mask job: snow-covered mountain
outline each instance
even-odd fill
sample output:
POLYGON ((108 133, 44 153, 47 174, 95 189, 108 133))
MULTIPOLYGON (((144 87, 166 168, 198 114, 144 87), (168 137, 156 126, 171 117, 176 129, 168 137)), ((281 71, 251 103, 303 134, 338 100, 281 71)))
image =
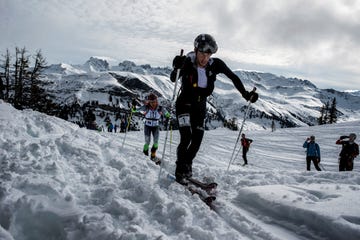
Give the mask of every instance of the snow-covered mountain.
POLYGON ((347 92, 355 96, 360 96, 360 90, 348 90, 344 92, 347 92))
MULTIPOLYGON (((48 90, 55 95, 57 103, 70 105, 75 103, 80 105, 96 101, 100 105, 109 105, 115 108, 126 109, 132 98, 143 99, 151 90, 159 95, 163 104, 168 106, 173 94, 174 84, 169 80, 170 68, 154 68, 149 65, 138 65, 129 61, 125 61, 116 66, 109 66, 106 60, 92 57, 83 65, 74 66, 67 64, 52 65, 47 69, 45 78, 48 83, 48 90)), ((330 102, 336 97, 338 114, 338 122, 360 119, 360 96, 354 93, 342 92, 331 89, 319 89, 309 81, 295 78, 288 78, 267 73, 239 70, 235 70, 236 74, 241 78, 248 91, 256 87, 260 97, 256 104, 252 104, 247 124, 247 128, 269 128, 273 119, 278 127, 282 126, 287 127, 317 125, 317 119, 320 115, 320 109, 326 102, 330 102)), ((236 119, 239 124, 244 115, 246 103, 234 87, 230 80, 219 74, 214 93, 209 99, 209 116, 217 121, 206 121, 210 128, 218 126, 218 121, 236 119)), ((103 119, 97 117, 97 123, 101 123, 103 119)), ((103 111, 103 108, 96 111, 103 111)))

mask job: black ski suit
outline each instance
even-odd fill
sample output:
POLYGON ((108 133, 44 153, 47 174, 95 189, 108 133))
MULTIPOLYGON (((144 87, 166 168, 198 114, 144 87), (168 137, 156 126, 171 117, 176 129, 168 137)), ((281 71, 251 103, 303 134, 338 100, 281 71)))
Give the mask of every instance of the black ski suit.
POLYGON ((343 140, 349 137, 347 136, 341 136, 336 142, 336 144, 342 145, 342 149, 339 155, 339 171, 352 171, 353 169, 353 164, 354 158, 356 158, 359 154, 359 148, 358 144, 354 142, 350 142, 349 140, 343 140))
MULTIPOLYGON (((181 91, 176 102, 176 114, 179 125, 179 130, 181 139, 177 149, 177 165, 175 175, 180 178, 183 177, 190 177, 192 174, 192 163, 200 147, 204 133, 204 121, 206 114, 206 101, 208 96, 213 92, 217 74, 222 73, 232 80, 233 84, 245 99, 249 99, 249 92, 246 91, 239 77, 230 70, 223 61, 217 58, 210 58, 205 70, 207 81, 207 86, 204 88, 198 86, 198 68, 196 64, 196 57, 195 52, 190 52, 187 56, 180 72, 182 79, 181 91)), ((174 82, 176 78, 177 69, 174 69, 171 74, 170 78, 174 82)))

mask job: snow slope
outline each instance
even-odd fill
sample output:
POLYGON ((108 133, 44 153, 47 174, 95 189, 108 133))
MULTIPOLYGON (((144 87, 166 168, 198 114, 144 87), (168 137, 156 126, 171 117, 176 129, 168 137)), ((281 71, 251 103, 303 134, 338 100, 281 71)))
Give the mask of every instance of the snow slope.
MULTIPOLYGON (((338 173, 337 168, 337 156, 341 148, 334 144, 339 135, 360 132, 360 121, 317 127, 307 127, 278 130, 274 132, 264 131, 245 131, 248 137, 254 140, 248 155, 250 166, 242 167, 241 157, 226 171, 231 153, 238 133, 223 128, 206 132, 202 146, 194 162, 194 175, 200 179, 207 175, 206 180, 215 180, 219 185, 215 211, 210 210, 200 199, 166 177, 166 172, 158 179, 159 167, 142 155, 143 132, 128 132, 125 147, 121 148, 125 134, 98 132, 84 129, 63 120, 28 110, 19 111, 0 101, 0 239, 38 239, 188 239, 204 240, 217 239, 360 239, 360 164, 356 158, 354 171, 338 173), (315 135, 322 151, 322 165, 326 172, 305 171, 305 154, 301 144, 310 135, 315 135)), ((174 171, 176 146, 179 140, 178 132, 174 131, 170 136, 171 144, 167 146, 164 166, 170 173, 174 171)), ((160 153, 163 147, 165 132, 161 132, 160 153)))

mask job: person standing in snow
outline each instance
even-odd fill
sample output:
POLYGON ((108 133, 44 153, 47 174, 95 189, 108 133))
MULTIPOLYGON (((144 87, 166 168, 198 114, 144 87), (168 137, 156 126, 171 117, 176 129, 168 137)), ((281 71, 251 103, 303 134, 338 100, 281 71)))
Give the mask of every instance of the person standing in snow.
POLYGON ((317 171, 321 171, 321 169, 319 166, 320 160, 321 162, 320 148, 318 144, 316 143, 315 142, 315 136, 310 136, 310 138, 307 138, 302 147, 307 149, 306 159, 307 167, 307 171, 310 171, 310 166, 312 161, 317 171))
POLYGON ((348 136, 341 136, 336 142, 336 144, 342 145, 342 149, 339 155, 339 171, 352 171, 353 169, 353 164, 354 158, 356 158, 359 154, 359 147, 357 143, 355 143, 356 135, 355 133, 352 133, 348 136))
POLYGON ((194 50, 185 56, 176 56, 173 61, 173 70, 170 76, 171 81, 175 82, 178 68, 180 71, 180 75, 182 83, 180 91, 176 101, 176 114, 178 122, 180 135, 180 142, 177 149, 177 157, 175 175, 178 182, 182 184, 187 184, 186 178, 192 177, 192 163, 200 147, 204 133, 204 121, 206 113, 206 102, 207 98, 214 90, 216 75, 222 73, 230 79, 236 88, 247 101, 256 102, 258 98, 258 94, 254 91, 246 91, 242 82, 238 76, 228 68, 228 67, 221 59, 211 57, 217 52, 218 47, 214 38, 208 34, 201 34, 194 39, 194 50))
POLYGON ((253 141, 252 139, 246 138, 244 133, 242 133, 241 138, 241 144, 243 152, 243 155, 242 155, 244 162, 243 166, 244 166, 248 164, 247 159, 247 153, 249 149, 250 145, 253 141))
POLYGON ((158 148, 159 132, 159 126, 160 120, 163 115, 168 118, 170 114, 166 109, 161 106, 159 106, 157 97, 154 93, 150 93, 147 98, 144 105, 138 109, 133 111, 139 112, 143 112, 145 118, 144 123, 144 129, 145 143, 143 147, 143 152, 147 157, 149 154, 149 149, 151 138, 151 134, 153 137, 153 144, 151 150, 150 159, 154 161, 156 160, 156 152, 158 148))
POLYGON ((273 133, 276 129, 276 126, 274 120, 272 120, 271 127, 273 133))

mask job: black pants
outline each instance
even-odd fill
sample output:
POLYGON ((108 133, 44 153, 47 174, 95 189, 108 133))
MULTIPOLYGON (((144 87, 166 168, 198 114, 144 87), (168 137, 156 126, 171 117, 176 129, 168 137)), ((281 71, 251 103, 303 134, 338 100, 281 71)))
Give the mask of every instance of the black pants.
POLYGON ((243 150, 242 148, 243 153, 242 158, 243 156, 244 164, 245 164, 249 163, 247 161, 247 153, 249 149, 249 148, 243 146, 243 150))
POLYGON ((339 171, 352 171, 353 169, 353 159, 349 158, 351 159, 347 158, 341 157, 339 163, 339 171))
POLYGON ((307 170, 310 171, 310 166, 312 161, 317 171, 321 171, 321 170, 318 164, 318 157, 312 156, 308 156, 306 157, 307 165, 307 170))
POLYGON ((183 126, 179 126, 180 140, 177 150, 177 159, 176 163, 177 165, 175 174, 178 175, 186 174, 187 175, 192 172, 192 166, 193 160, 197 153, 200 148, 201 144, 204 134, 204 123, 206 107, 206 100, 202 103, 192 104, 181 104, 177 103, 176 108, 177 116, 179 121, 179 116, 187 113, 190 117, 190 124, 183 126))

